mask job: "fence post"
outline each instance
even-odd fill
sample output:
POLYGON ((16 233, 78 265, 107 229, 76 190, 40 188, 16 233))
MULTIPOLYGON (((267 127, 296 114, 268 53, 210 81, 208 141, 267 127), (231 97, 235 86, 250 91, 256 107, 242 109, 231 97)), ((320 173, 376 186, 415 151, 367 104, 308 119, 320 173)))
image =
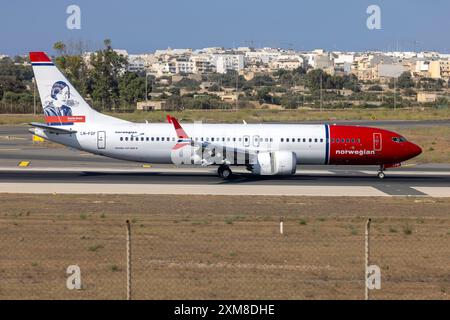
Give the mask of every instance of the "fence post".
POLYGON ((365 228, 365 274, 364 278, 365 296, 365 300, 369 300, 370 299, 369 294, 369 289, 367 281, 368 279, 368 269, 370 261, 369 259, 370 257, 370 246, 369 242, 370 238, 370 229, 371 219, 369 218, 366 223, 365 228))
POLYGON ((131 228, 130 221, 126 219, 126 243, 127 263, 127 300, 131 300, 131 228))
POLYGON ((280 234, 283 235, 284 233, 284 219, 282 216, 280 219, 280 234))

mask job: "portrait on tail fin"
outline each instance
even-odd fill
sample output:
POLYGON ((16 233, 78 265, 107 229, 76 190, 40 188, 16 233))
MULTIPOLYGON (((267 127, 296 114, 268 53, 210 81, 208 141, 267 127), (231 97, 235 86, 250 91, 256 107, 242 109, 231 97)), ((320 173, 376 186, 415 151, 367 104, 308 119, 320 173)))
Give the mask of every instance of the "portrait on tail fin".
POLYGON ((78 103, 75 101, 70 99, 71 95, 70 88, 64 81, 57 81, 52 86, 49 98, 51 98, 45 102, 44 111, 45 115, 50 117, 55 116, 72 116, 72 107, 76 107, 78 103))

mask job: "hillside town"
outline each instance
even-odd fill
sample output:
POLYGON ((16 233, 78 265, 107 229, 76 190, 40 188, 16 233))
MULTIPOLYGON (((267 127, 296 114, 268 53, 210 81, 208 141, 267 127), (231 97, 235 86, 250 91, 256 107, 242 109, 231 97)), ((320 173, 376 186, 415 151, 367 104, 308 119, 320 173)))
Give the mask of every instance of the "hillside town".
MULTIPOLYGON (((197 49, 174 49, 156 50, 152 53, 132 54, 123 49, 108 47, 114 55, 122 59, 116 75, 112 74, 109 83, 117 85, 117 95, 112 97, 105 91, 103 96, 96 91, 96 76, 83 80, 83 73, 90 74, 103 61, 95 61, 98 53, 107 51, 83 52, 78 55, 81 61, 75 65, 76 71, 68 63, 69 59, 61 59, 69 56, 64 43, 55 44, 56 62, 72 77, 80 77, 73 82, 86 86, 81 89, 98 109, 141 111, 159 110, 261 108, 269 109, 326 108, 368 108, 383 107, 390 108, 420 106, 448 107, 450 74, 450 55, 437 52, 383 52, 379 51, 361 52, 327 51, 320 49, 309 51, 297 51, 290 49, 241 47, 228 49, 220 47, 197 49)), ((4 108, 7 108, 8 91, 4 87, 1 91, 4 108)), ((30 64, 24 55, 23 59, 15 57, 14 63, 26 66, 30 64)), ((10 104, 20 99, 10 93, 10 104)), ((0 61, 13 60, 5 55, 0 55, 0 61)), ((4 77, 0 72, 0 86, 4 77)), ((30 91, 30 83, 25 87, 30 91)))

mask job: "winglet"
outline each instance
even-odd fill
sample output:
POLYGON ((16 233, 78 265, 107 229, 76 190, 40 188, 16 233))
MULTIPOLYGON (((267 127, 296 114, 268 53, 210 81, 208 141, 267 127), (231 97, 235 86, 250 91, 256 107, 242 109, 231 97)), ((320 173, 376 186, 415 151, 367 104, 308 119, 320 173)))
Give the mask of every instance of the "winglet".
POLYGON ((167 116, 169 123, 171 123, 173 124, 178 138, 183 139, 189 139, 189 137, 182 127, 181 126, 176 118, 173 117, 167 116), (169 117, 170 117, 170 121, 169 118, 169 117))
POLYGON ((178 140, 177 144, 171 149, 176 150, 177 150, 185 146, 190 144, 191 142, 189 137, 181 126, 176 118, 172 117, 169 115, 167 115, 167 119, 169 123, 173 124, 176 132, 177 136, 180 140, 178 140))

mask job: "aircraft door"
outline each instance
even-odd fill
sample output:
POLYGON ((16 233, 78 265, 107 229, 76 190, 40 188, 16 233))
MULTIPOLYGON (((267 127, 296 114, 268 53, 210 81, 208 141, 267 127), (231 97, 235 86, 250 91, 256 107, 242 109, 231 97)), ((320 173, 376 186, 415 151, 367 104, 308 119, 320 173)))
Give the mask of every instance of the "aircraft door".
POLYGON ((374 151, 381 151, 382 149, 382 137, 381 133, 374 133, 373 136, 373 147, 374 151))
POLYGON ((104 131, 98 131, 97 134, 97 145, 98 149, 105 149, 106 147, 106 132, 104 131))

